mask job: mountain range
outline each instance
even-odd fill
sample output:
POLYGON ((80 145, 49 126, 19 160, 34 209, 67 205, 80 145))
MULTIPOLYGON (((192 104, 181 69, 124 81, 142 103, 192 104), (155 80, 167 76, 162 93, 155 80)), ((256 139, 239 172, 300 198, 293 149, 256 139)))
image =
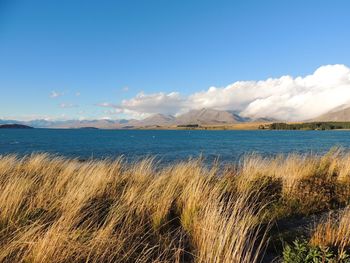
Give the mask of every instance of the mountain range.
MULTIPOLYGON (((124 119, 114 120, 107 119, 91 120, 61 120, 57 121, 51 120, 45 120, 41 119, 28 121, 6 120, 0 120, 0 124, 21 124, 31 126, 37 128, 88 128, 113 129, 122 129, 144 127, 159 127, 166 126, 189 125, 197 124, 198 125, 224 125, 251 122, 267 122, 278 121, 271 118, 260 118, 256 119, 243 117, 238 113, 233 111, 227 111, 204 108, 199 110, 193 110, 175 117, 176 116, 161 114, 155 114, 142 120, 131 119, 129 120, 124 119)), ((332 110, 320 116, 308 121, 350 121, 350 105, 343 105, 332 110)))
POLYGON ((117 120, 102 119, 98 120, 66 120, 62 121, 44 120, 43 119, 28 121, 6 120, 0 120, 0 124, 11 124, 15 123, 19 124, 28 125, 37 128, 82 128, 91 127, 105 129, 115 129, 145 127, 171 126, 195 124, 202 125, 219 125, 240 123, 258 121, 272 121, 272 119, 253 119, 240 116, 238 113, 231 111, 224 111, 204 108, 199 110, 193 110, 175 117, 176 116, 161 114, 155 114, 142 120, 137 120, 133 119, 127 120, 123 119, 117 120))

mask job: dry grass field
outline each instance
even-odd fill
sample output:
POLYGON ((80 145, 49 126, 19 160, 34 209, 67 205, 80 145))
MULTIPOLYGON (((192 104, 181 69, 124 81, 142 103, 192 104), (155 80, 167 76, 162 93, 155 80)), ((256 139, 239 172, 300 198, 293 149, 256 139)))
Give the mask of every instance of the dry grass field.
POLYGON ((150 158, 133 164, 122 160, 93 160, 84 162, 43 154, 32 155, 20 158, 15 156, 0 156, 0 262, 196 262, 200 263, 259 262, 267 259, 273 240, 280 240, 281 248, 276 248, 274 252, 283 262, 346 262, 350 244, 350 213, 346 208, 350 199, 350 154, 336 149, 323 156, 301 155, 293 154, 268 158, 255 155, 247 156, 238 163, 223 167, 215 163, 209 167, 200 160, 191 160, 163 167, 150 158), (305 238, 304 247, 319 248, 320 258, 327 258, 328 248, 332 250, 331 261, 296 261, 298 251, 290 245, 293 240, 301 237, 293 233, 283 239, 271 229, 280 220, 292 220, 332 210, 339 211, 318 222, 305 238))

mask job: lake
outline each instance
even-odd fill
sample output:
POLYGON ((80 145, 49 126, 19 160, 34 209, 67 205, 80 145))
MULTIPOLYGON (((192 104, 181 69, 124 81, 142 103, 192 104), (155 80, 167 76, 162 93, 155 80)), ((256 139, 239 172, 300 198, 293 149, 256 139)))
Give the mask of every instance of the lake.
POLYGON ((210 163, 216 158, 224 162, 235 162, 244 155, 253 152, 268 156, 284 153, 296 152, 301 153, 324 153, 334 146, 341 146, 346 149, 350 149, 350 131, 268 131, 264 130, 248 131, 230 131, 178 130, 174 131, 168 130, 101 130, 73 129, 69 130, 57 129, 33 129, 29 130, 11 129, 0 129, 0 154, 14 154, 23 155, 38 152, 44 152, 83 159, 94 158, 115 158, 123 154, 127 160, 131 161, 150 156, 156 156, 162 163, 169 163, 202 155, 210 163))

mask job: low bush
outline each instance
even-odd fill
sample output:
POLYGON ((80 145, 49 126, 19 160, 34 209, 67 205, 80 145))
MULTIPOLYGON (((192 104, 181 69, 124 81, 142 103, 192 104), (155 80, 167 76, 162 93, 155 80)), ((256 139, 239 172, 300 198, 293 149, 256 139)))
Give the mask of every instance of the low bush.
POLYGON ((292 245, 286 245, 283 252, 283 263, 350 263, 350 254, 346 251, 339 252, 339 251, 332 249, 328 247, 312 246, 306 241, 301 241, 297 239, 293 243, 292 245))

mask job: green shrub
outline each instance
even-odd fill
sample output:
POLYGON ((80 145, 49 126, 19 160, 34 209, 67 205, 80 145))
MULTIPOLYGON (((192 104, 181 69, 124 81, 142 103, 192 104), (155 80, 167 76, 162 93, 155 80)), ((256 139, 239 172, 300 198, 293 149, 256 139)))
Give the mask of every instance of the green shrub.
POLYGON ((350 255, 346 252, 339 253, 328 247, 324 247, 312 246, 306 241, 295 240, 291 246, 289 245, 286 246, 283 251, 283 262, 286 263, 337 263, 335 262, 344 263, 350 263, 350 255))

